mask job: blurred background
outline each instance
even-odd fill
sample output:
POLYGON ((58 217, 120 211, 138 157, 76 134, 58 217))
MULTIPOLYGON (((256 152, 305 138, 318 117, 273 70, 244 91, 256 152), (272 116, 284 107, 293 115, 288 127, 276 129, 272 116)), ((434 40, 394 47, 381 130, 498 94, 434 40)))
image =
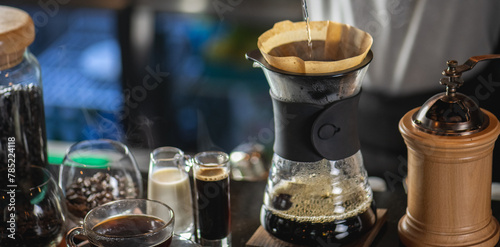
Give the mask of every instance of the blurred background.
POLYGON ((43 1, 2 1, 1 3, 23 9, 32 16, 36 29, 36 41, 29 47, 41 64, 44 89, 48 140, 74 142, 85 139, 108 138, 122 141, 133 147, 150 149, 167 145, 176 146, 188 152, 213 149, 229 152, 238 145, 250 141, 258 141, 260 131, 265 128, 261 142, 270 147, 273 141, 272 124, 272 109, 267 83, 261 71, 252 67, 252 63, 246 60, 244 54, 252 49, 256 49, 257 37, 276 22, 285 19, 300 21, 302 15, 300 1, 224 1, 134 1, 124 0, 102 1, 54 0, 43 1))
MULTIPOLYGON (((272 107, 267 83, 262 72, 245 59, 244 53, 257 48, 257 37, 276 22, 284 20, 302 21, 302 0, 111 0, 107 1, 89 0, 6 0, 1 3, 23 9, 32 16, 36 29, 36 39, 30 48, 41 63, 48 137, 50 141, 70 143, 86 139, 107 138, 121 141, 132 147, 149 150, 161 146, 176 146, 189 153, 212 149, 230 152, 239 145, 254 142, 262 144, 267 154, 271 154, 274 137, 272 107)), ((382 90, 365 90, 360 102, 360 136, 366 167, 370 175, 384 178, 388 184, 399 182, 406 176, 406 147, 397 129, 398 121, 407 111, 424 103, 428 98, 441 90, 435 89, 411 93, 399 94, 382 90)), ((481 106, 500 116, 498 95, 500 90, 499 62, 492 62, 476 70, 462 93, 473 95, 477 90, 476 86, 484 79, 492 81, 488 98, 480 102, 481 106)), ((371 11, 374 20, 388 20, 393 3, 371 11)), ((444 63, 437 71, 445 70, 445 61, 452 58, 436 58, 444 63)), ((475 37, 459 37, 473 45, 475 37)), ((370 32, 377 32, 372 26, 359 27, 370 32)), ((324 7, 318 9, 325 15, 329 14, 324 7)), ((54 163, 61 157, 54 153, 54 163)), ((495 51, 499 53, 499 46, 495 44, 495 51)), ((372 63, 385 63, 382 59, 372 63)), ((418 64, 410 69, 418 70, 418 64)), ((436 75, 436 84, 441 76, 436 75)))

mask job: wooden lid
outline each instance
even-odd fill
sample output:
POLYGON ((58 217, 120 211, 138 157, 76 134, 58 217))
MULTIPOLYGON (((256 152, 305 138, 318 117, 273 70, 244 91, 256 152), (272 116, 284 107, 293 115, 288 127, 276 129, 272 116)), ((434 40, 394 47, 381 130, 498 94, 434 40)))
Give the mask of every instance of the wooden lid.
POLYGON ((0 70, 8 69, 16 65, 22 61, 22 57, 25 50, 34 40, 35 36, 34 25, 30 16, 24 11, 12 7, 0 6, 0 70))

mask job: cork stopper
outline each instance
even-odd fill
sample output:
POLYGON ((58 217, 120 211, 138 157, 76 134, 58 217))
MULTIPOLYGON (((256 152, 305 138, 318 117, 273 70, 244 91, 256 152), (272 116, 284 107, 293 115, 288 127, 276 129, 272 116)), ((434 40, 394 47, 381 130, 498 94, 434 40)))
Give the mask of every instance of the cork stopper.
POLYGON ((34 40, 35 36, 34 25, 32 19, 26 12, 16 8, 4 6, 0 6, 0 71, 11 68, 18 64, 22 61, 24 51, 34 40))

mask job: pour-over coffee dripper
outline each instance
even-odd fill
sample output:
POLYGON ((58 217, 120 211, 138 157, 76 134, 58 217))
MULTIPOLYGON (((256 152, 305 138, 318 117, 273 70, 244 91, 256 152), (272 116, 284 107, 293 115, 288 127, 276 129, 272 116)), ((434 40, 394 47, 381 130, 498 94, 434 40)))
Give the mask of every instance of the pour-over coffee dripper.
POLYGON ((353 67, 332 73, 310 74, 289 72, 270 65, 263 56, 260 50, 255 50, 246 54, 246 58, 254 62, 254 66, 262 68, 269 84, 273 105, 275 128, 274 154, 261 212, 261 224, 271 234, 283 240, 300 244, 313 245, 344 243, 352 241, 371 228, 377 222, 372 192, 367 180, 367 173, 364 167, 357 131, 357 108, 363 77, 373 56, 370 50, 362 62, 353 67))

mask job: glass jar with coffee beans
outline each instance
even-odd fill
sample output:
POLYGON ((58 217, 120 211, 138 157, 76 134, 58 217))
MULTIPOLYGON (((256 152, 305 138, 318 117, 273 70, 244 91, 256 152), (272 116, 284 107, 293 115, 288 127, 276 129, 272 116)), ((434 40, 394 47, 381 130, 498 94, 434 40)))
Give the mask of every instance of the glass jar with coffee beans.
POLYGON ((33 21, 27 13, 19 9, 0 5, 0 168, 15 168, 16 178, 22 178, 25 174, 29 174, 28 170, 31 165, 46 167, 48 163, 47 158, 47 150, 44 108, 42 92, 42 84, 40 67, 38 61, 28 49, 29 45, 34 41, 35 33, 33 21))

